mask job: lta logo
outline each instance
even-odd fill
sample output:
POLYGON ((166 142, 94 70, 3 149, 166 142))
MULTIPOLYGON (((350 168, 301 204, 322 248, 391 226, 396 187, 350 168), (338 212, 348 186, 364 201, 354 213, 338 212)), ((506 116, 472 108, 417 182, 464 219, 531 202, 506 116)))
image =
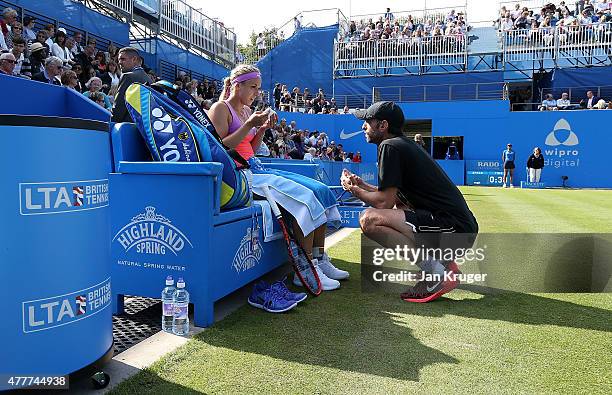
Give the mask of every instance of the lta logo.
POLYGON ((579 150, 575 148, 562 148, 565 147, 576 147, 579 143, 578 136, 573 132, 569 123, 565 119, 561 119, 556 122, 552 131, 546 136, 545 145, 556 148, 548 148, 544 149, 545 161, 545 166, 550 166, 555 168, 566 167, 578 167, 580 162, 579 154, 579 150))
POLYGON ((139 214, 132 218, 130 222, 119 230, 113 238, 113 242, 116 241, 124 248, 126 253, 134 247, 136 252, 143 254, 165 255, 168 250, 176 256, 187 244, 193 248, 193 246, 183 232, 173 225, 170 220, 161 215, 156 213, 156 208, 151 206, 147 206, 144 213, 139 214))

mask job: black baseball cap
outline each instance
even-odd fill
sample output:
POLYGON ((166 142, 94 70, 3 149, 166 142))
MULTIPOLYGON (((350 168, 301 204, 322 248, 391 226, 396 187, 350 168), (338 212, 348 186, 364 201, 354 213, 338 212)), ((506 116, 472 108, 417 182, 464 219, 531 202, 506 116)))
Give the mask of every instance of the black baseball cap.
POLYGON ((389 101, 382 101, 372 104, 368 109, 355 111, 354 115, 359 119, 366 120, 376 119, 379 120, 385 120, 389 123, 389 127, 402 128, 404 123, 404 117, 403 112, 400 107, 393 102, 389 101))

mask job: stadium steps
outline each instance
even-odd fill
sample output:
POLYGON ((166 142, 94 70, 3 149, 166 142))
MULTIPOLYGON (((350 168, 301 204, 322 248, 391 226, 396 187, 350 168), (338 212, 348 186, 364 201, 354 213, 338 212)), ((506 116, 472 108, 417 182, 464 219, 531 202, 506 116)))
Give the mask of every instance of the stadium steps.
POLYGON ((481 27, 473 28, 470 32, 470 36, 472 36, 470 45, 468 47, 468 54, 485 54, 500 53, 502 50, 497 34, 497 28, 490 26, 492 27, 481 27))

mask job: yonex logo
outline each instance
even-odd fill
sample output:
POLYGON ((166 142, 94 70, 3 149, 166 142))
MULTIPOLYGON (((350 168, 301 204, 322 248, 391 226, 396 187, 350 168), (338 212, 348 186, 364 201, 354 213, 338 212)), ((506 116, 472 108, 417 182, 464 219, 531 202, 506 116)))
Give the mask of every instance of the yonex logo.
POLYGON ((571 129, 571 127, 568 122, 564 119, 560 119, 555 125, 554 130, 549 133, 546 138, 545 144, 549 146, 557 146, 561 145, 568 146, 574 146, 580 144, 577 136, 571 129), (559 141, 558 134, 559 131, 566 131, 570 133, 567 136, 563 141, 559 141))
POLYGON ((193 109, 197 107, 193 102, 191 99, 187 99, 186 101, 185 99, 185 103, 189 109, 193 109))
POLYGON ((156 131, 164 133, 173 133, 173 132, 170 114, 165 113, 161 108, 157 107, 151 111, 152 116, 156 118, 153 123, 153 127, 156 131))

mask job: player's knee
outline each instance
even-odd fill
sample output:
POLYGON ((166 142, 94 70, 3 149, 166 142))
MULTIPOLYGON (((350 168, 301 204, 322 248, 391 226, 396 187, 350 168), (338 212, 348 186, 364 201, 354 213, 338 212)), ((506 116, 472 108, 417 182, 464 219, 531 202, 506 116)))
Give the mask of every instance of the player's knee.
POLYGON ((378 215, 375 213, 375 209, 370 208, 365 210, 364 210, 359 220, 361 229, 363 233, 367 234, 372 232, 376 224, 378 215))

